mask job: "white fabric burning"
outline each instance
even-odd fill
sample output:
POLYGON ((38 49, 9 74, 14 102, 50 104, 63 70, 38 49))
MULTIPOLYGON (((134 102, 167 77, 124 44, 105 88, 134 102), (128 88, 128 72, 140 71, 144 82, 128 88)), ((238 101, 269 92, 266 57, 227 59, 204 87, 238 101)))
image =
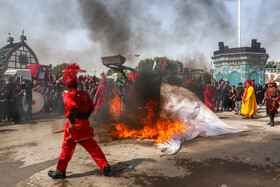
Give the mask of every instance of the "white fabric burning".
POLYGON ((160 107, 161 109, 160 114, 163 116, 169 116, 173 119, 184 121, 185 126, 193 126, 196 128, 186 131, 185 135, 174 135, 170 137, 170 139, 162 143, 156 144, 160 148, 164 148, 168 150, 168 153, 163 155, 171 155, 176 153, 180 150, 182 142, 186 140, 190 140, 198 136, 213 136, 225 134, 230 133, 236 133, 244 130, 236 129, 226 124, 214 113, 203 104, 194 93, 185 88, 177 86, 173 86, 162 82, 160 92, 160 107))

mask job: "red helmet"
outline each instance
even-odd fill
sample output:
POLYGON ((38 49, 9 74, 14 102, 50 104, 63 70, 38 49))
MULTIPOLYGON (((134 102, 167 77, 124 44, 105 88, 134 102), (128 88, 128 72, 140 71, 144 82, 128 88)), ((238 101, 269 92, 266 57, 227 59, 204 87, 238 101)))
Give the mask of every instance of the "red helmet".
POLYGON ((67 86, 74 85, 78 83, 77 78, 77 74, 79 69, 80 69, 78 65, 75 63, 71 64, 68 64, 66 68, 65 69, 64 79, 66 83, 67 86))

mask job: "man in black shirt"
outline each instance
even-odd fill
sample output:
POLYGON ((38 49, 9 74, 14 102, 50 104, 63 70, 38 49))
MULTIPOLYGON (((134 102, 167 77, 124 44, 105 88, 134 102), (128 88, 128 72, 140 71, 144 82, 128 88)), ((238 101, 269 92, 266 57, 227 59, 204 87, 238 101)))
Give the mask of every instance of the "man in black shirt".
POLYGON ((27 110, 26 117, 28 118, 32 118, 32 93, 33 85, 30 80, 27 80, 25 81, 26 87, 25 86, 26 96, 27 110))
POLYGON ((218 113, 220 106, 221 108, 221 110, 219 111, 223 112, 223 109, 225 104, 224 100, 225 102, 224 98, 226 93, 225 86, 225 82, 222 80, 220 85, 218 86, 216 90, 217 105, 216 108, 217 106, 217 111, 218 113))
POLYGON ((24 90, 22 89, 22 85, 18 84, 16 87, 14 101, 14 109, 15 107, 14 114, 14 120, 15 124, 19 124, 21 121, 21 119, 23 112, 22 98, 24 93, 24 90))
POLYGON ((13 121, 14 119, 14 100, 15 90, 16 86, 14 82, 14 77, 10 77, 6 86, 7 90, 6 96, 7 104, 6 102, 8 117, 8 121, 13 121))
POLYGON ((236 89, 236 110, 235 114, 240 114, 241 110, 242 100, 244 91, 242 87, 242 83, 239 83, 237 88, 236 89))

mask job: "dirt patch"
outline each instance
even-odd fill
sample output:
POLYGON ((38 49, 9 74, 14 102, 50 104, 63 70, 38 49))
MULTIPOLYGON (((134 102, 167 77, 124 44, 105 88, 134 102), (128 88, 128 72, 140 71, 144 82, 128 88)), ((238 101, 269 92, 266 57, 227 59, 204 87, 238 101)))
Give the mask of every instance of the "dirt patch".
POLYGON ((280 181, 280 175, 279 166, 259 165, 253 165, 235 160, 229 160, 213 158, 214 159, 207 159, 200 162, 196 162, 189 159, 176 159, 176 163, 178 167, 182 167, 190 171, 191 174, 182 178, 171 178, 155 176, 147 176, 143 175, 134 176, 135 180, 135 184, 143 186, 149 185, 150 186, 180 186, 191 187, 196 186, 219 187, 223 185, 234 187, 247 187, 256 186, 261 187, 266 186, 278 186, 280 181))

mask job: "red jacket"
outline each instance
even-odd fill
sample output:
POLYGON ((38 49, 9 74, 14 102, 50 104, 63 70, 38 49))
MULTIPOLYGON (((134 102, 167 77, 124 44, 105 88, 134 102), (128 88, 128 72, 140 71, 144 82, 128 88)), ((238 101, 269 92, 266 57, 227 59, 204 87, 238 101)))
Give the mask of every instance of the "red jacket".
POLYGON ((104 83, 100 84, 95 95, 96 100, 98 97, 98 101, 96 105, 96 109, 95 107, 96 110, 99 109, 100 106, 103 102, 107 102, 109 97, 109 90, 107 85, 103 85, 107 83, 104 83))
MULTIPOLYGON (((77 113, 88 113, 89 110, 93 110, 94 106, 93 102, 89 96, 85 91, 74 89, 73 89, 68 92, 64 93, 63 98, 65 106, 65 114, 66 118, 69 118, 70 114, 70 110, 74 109, 72 108, 77 108, 77 113)), ((92 138, 93 136, 93 129, 94 128, 90 127, 89 120, 87 119, 76 119, 73 130, 69 131, 68 126, 70 125, 70 121, 66 122, 64 127, 65 129, 65 140, 71 138, 76 142, 92 138)))

